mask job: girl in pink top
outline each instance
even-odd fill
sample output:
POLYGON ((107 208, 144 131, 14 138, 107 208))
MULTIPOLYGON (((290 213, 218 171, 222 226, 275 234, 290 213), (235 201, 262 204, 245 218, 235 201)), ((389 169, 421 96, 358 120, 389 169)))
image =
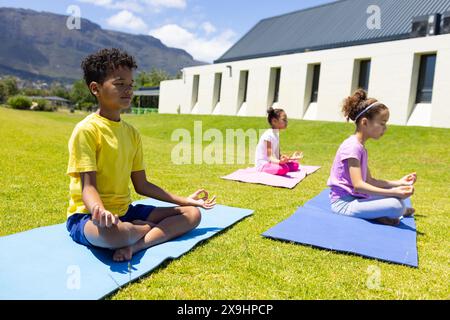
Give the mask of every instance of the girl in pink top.
POLYGON ((384 224, 397 225, 401 216, 408 216, 414 214, 414 209, 406 208, 403 200, 413 195, 414 191, 413 185, 417 178, 416 173, 412 173, 396 181, 386 181, 373 178, 368 167, 368 153, 365 147, 365 142, 369 139, 377 140, 382 137, 387 129, 386 125, 389 119, 389 110, 387 106, 373 98, 367 98, 367 94, 364 90, 360 89, 344 101, 343 112, 347 120, 354 120, 356 127, 356 132, 342 143, 336 154, 328 181, 328 185, 331 189, 330 195, 331 207, 334 213, 365 219, 374 220, 384 224))
POLYGON ((299 170, 299 165, 298 161, 303 158, 303 154, 299 152, 295 152, 292 156, 282 155, 280 157, 280 147, 279 134, 280 130, 286 129, 288 124, 287 115, 283 109, 277 109, 269 108, 267 112, 268 116, 268 121, 272 128, 264 132, 260 139, 255 151, 255 165, 258 171, 281 176, 285 175, 289 172, 294 172, 299 170))

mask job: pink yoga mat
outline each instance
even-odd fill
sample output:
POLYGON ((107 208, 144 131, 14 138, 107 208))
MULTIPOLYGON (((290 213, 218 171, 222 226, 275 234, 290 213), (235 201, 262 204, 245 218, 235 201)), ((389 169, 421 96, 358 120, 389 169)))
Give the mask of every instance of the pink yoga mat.
POLYGON ((222 179, 252 183, 261 184, 270 186, 281 187, 292 189, 300 182, 309 175, 320 169, 320 166, 306 166, 300 165, 299 171, 295 172, 290 172, 284 176, 279 176, 257 171, 254 167, 245 169, 241 169, 229 175, 222 177, 222 179))

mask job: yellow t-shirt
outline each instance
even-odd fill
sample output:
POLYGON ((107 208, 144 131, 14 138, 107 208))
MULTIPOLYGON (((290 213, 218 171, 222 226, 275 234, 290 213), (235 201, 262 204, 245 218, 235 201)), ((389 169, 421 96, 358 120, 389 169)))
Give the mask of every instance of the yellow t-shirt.
POLYGON ((95 113, 88 116, 76 125, 68 144, 69 150, 69 160, 67 173, 70 177, 70 200, 67 212, 68 217, 76 213, 89 213, 83 202, 80 173, 96 171, 97 189, 106 210, 121 216, 125 215, 131 202, 129 186, 130 177, 132 172, 145 170, 144 164, 141 138, 137 130, 125 121, 114 122, 95 113))

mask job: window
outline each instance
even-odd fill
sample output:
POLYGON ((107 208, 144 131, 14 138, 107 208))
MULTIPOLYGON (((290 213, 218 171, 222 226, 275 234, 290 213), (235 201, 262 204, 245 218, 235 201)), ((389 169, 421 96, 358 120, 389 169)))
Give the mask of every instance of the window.
POLYGON ((244 95, 243 102, 247 102, 248 86, 248 82, 249 72, 247 71, 245 72, 244 81, 244 95))
POLYGON ((436 62, 436 54, 429 55, 422 55, 420 62, 419 77, 417 91, 416 99, 416 103, 431 103, 432 99, 434 79, 436 62))
POLYGON ((275 76, 274 91, 273 102, 275 103, 279 101, 279 94, 280 84, 281 68, 278 68, 274 69, 275 76))
POLYGON ((222 73, 217 73, 215 74, 214 89, 214 103, 217 104, 221 99, 221 93, 222 77, 222 73))
POLYGON ((270 70, 268 87, 267 104, 268 106, 272 106, 277 103, 279 102, 280 82, 281 72, 281 68, 279 67, 270 68, 270 70))
POLYGON ((192 99, 191 103, 193 108, 194 107, 196 103, 197 105, 199 93, 199 85, 200 75, 194 75, 193 82, 192 99))
POLYGON ((368 92, 369 85, 369 82, 371 66, 371 60, 361 60, 360 63, 359 77, 358 84, 358 88, 361 88, 368 92))
POLYGON ((239 92, 239 99, 240 103, 242 103, 247 102, 247 98, 248 84, 249 71, 241 71, 240 73, 239 92))
POLYGON ((311 99, 310 101, 311 103, 319 101, 318 100, 318 91, 319 87, 320 71, 320 64, 316 65, 314 65, 313 74, 313 78, 311 95, 311 99))

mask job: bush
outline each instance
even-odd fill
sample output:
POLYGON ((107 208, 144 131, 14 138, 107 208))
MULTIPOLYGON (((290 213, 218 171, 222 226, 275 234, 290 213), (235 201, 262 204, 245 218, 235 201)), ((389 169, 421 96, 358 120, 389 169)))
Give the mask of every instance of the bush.
POLYGON ((58 109, 57 106, 54 105, 50 103, 47 103, 44 108, 43 111, 52 112, 57 110, 58 109))
POLYGON ((91 102, 81 102, 83 103, 79 103, 79 109, 85 111, 92 112, 95 107, 95 104, 91 102))
POLYGON ((25 96, 22 96, 19 95, 11 97, 7 100, 7 104, 11 106, 14 109, 27 110, 31 108, 32 103, 31 99, 25 96))
POLYGON ((35 101, 33 101, 33 106, 32 104, 31 110, 38 111, 46 111, 51 112, 56 110, 57 108, 48 101, 45 99, 38 99, 35 101))

